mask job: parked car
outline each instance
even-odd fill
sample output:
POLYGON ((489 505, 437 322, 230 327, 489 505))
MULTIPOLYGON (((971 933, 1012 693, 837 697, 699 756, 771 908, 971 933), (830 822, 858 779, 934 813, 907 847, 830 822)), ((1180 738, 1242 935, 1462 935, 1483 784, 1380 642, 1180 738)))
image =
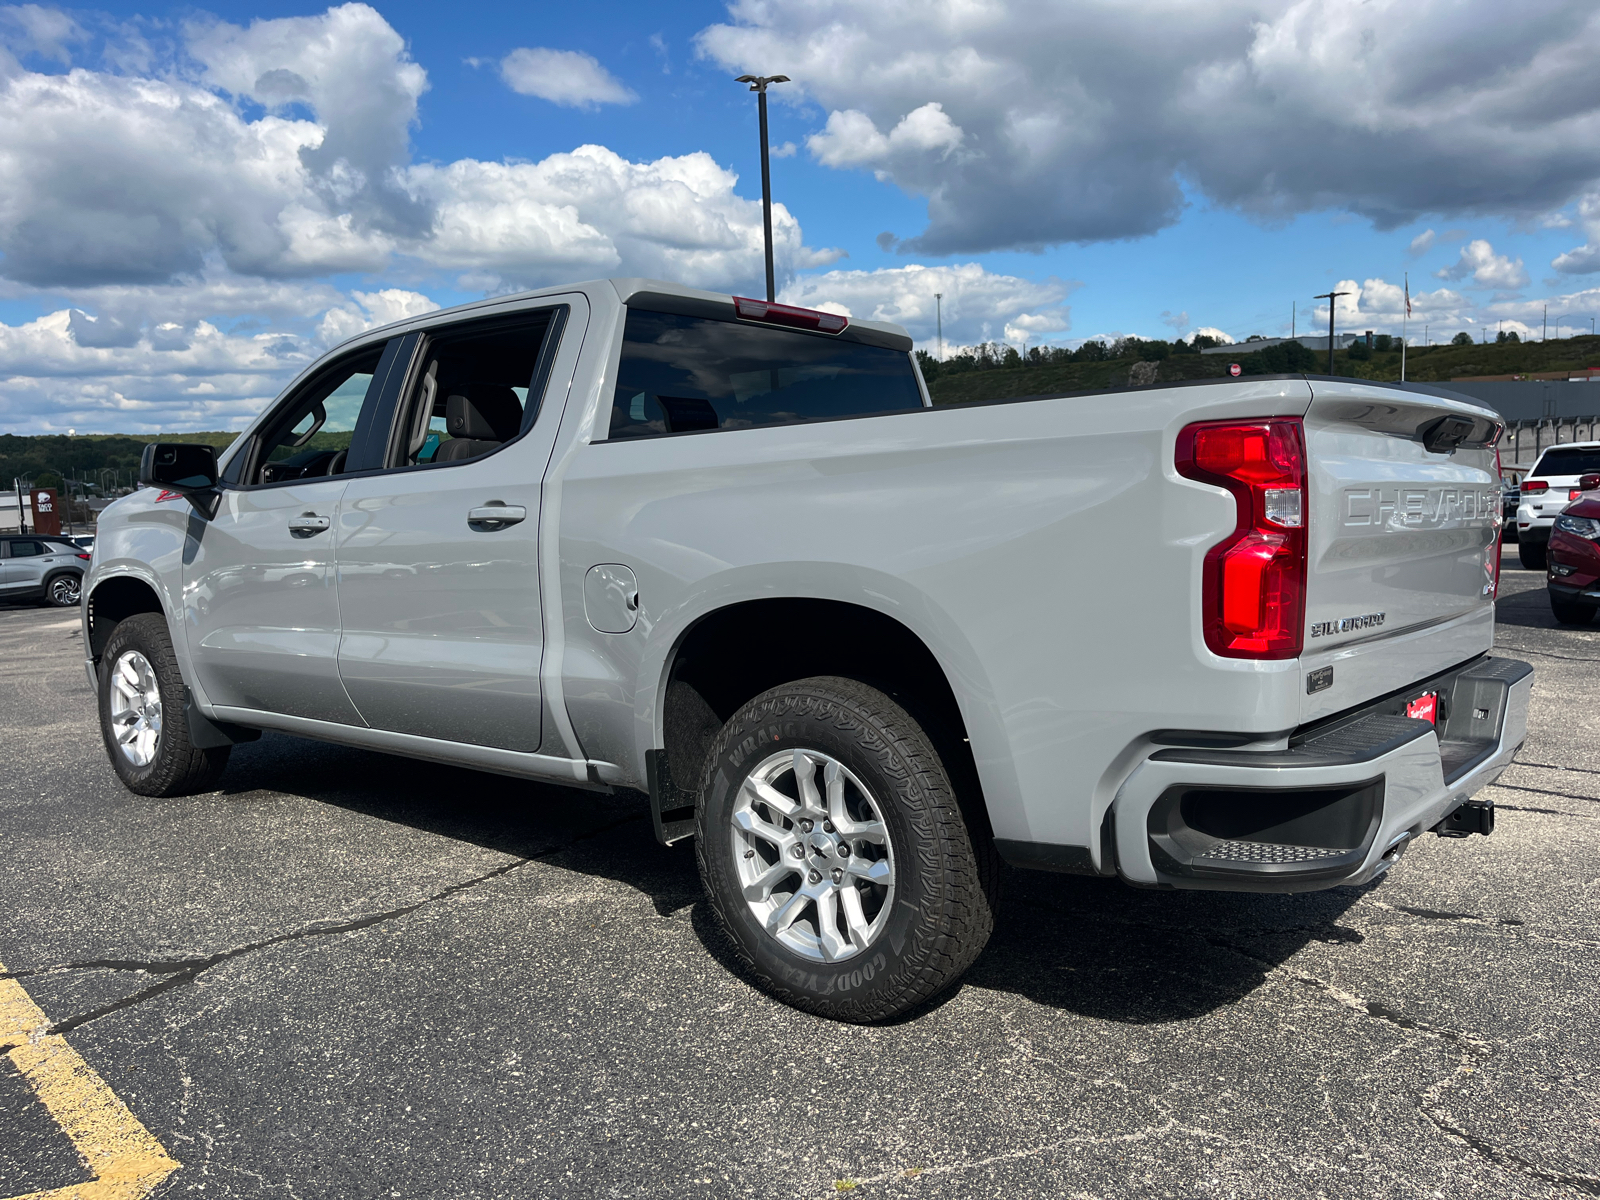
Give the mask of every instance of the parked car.
POLYGON ((1517 511, 1520 501, 1520 486, 1517 480, 1513 477, 1504 479, 1502 498, 1503 516, 1502 541, 1518 542, 1517 511))
POLYGON ((1600 602, 1600 536, 1600 473, 1584 475, 1580 481, 1580 497, 1555 517, 1548 544, 1548 569, 1547 590, 1553 614, 1562 624, 1586 624, 1593 620, 1600 602))
POLYGON ((1517 519, 1520 565, 1529 570, 1545 570, 1547 547, 1556 516, 1580 495, 1579 478, 1586 474, 1600 472, 1600 442, 1583 442, 1554 446, 1544 451, 1533 468, 1521 483, 1517 519))
POLYGON ((93 534, 69 535, 66 540, 70 542, 83 550, 92 552, 92 550, 95 538, 93 534))
POLYGON ((62 537, 51 535, 9 535, 0 538, 0 597, 9 600, 41 600, 56 607, 70 607, 79 604, 83 577, 91 555, 62 537))
POLYGON ((635 279, 578 284, 409 319, 353 339, 307 369, 220 458, 205 445, 147 446, 139 490, 103 510, 87 594, 85 644, 108 754, 123 783, 138 794, 172 795, 213 786, 233 745, 266 729, 581 788, 645 790, 659 841, 692 839, 709 901, 758 983, 789 1004, 844 1020, 880 1020, 906 1012, 957 980, 992 930, 996 864, 1122 878, 1136 887, 1290 892, 1364 883, 1390 868, 1415 837, 1490 832, 1493 807, 1471 797, 1502 772, 1524 738, 1532 668, 1491 652, 1501 516, 1493 411, 1351 378, 1256 377, 934 408, 900 327, 635 279))

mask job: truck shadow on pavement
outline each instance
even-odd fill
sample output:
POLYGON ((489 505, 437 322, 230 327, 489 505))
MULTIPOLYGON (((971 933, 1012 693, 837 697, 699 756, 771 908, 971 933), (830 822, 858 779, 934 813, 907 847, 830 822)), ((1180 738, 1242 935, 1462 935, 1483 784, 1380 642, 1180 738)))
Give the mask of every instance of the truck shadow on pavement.
MULTIPOLYGON (((1113 880, 1005 870, 995 935, 960 985, 1017 994, 1037 1003, 1098 1019, 1139 1025, 1188 1020, 1235 1003, 1254 991, 1276 967, 1310 941, 1359 943, 1361 935, 1336 923, 1363 891, 1345 888, 1293 896, 1135 890, 1113 880)), ((645 796, 631 791, 610 795, 539 784, 268 733, 258 742, 237 747, 223 779, 223 794, 283 793, 584 875, 616 881, 647 898, 661 917, 686 913, 705 951, 737 976, 746 974, 702 896, 691 842, 663 849, 653 839, 645 796)), ((960 989, 934 1001, 932 1008, 946 1003, 960 989)), ((903 1019, 913 1021, 929 1010, 925 1008, 903 1019)))

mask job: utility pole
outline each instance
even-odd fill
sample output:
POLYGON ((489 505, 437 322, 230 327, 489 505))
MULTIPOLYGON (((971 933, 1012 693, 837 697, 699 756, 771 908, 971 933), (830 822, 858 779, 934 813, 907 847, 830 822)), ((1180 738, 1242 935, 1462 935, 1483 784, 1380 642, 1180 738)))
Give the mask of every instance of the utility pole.
POLYGON ((1291 330, 1291 340, 1294 340, 1296 336, 1297 312, 1297 301, 1292 301, 1291 330))
POLYGON ((1325 298, 1330 300, 1328 347, 1328 375, 1332 376, 1334 372, 1335 304, 1336 298, 1352 293, 1330 291, 1330 293, 1319 295, 1312 298, 1325 298))
POLYGON ((1548 321, 1548 304, 1543 305, 1543 321, 1541 339, 1541 343, 1547 341, 1548 321))
POLYGON ((769 84, 789 82, 789 77, 781 75, 766 77, 746 75, 737 78, 737 82, 750 84, 749 90, 758 94, 761 177, 763 193, 763 213, 767 301, 775 302, 775 283, 773 247, 766 91, 769 84))
POLYGON ((938 357, 941 362, 943 361, 942 318, 942 293, 936 293, 936 312, 938 357))

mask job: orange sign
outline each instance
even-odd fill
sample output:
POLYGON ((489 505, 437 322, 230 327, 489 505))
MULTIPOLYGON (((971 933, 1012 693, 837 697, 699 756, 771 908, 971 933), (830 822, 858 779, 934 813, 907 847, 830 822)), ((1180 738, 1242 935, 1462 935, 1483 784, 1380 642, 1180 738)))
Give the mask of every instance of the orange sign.
POLYGON ((58 505, 56 492, 52 489, 34 489, 31 493, 31 502, 33 513, 33 532, 43 535, 60 535, 62 530, 61 514, 58 505))

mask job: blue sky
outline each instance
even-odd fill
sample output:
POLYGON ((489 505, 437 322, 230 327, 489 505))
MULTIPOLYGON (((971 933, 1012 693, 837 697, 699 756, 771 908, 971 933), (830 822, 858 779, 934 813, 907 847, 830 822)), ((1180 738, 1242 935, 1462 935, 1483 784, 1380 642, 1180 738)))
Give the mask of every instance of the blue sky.
POLYGON ((0 171, 14 182, 0 200, 0 431, 205 429, 242 425, 305 362, 364 326, 433 307, 564 280, 638 272, 751 295, 761 289, 755 101, 731 76, 781 70, 796 81, 774 89, 771 135, 783 298, 901 322, 932 348, 934 291, 943 291, 947 346, 987 339, 1072 344, 1092 336, 1272 335, 1326 326, 1314 293, 1347 288, 1340 326, 1400 333, 1400 284, 1409 272, 1416 339, 1504 326, 1537 335, 1547 305, 1554 337, 1600 317, 1600 72, 1600 14, 1592 5, 1532 0, 1512 26, 1485 0, 1260 0, 1172 6, 1161 1, 939 3, 755 0, 742 4, 439 4, 0 7, 0 171))

